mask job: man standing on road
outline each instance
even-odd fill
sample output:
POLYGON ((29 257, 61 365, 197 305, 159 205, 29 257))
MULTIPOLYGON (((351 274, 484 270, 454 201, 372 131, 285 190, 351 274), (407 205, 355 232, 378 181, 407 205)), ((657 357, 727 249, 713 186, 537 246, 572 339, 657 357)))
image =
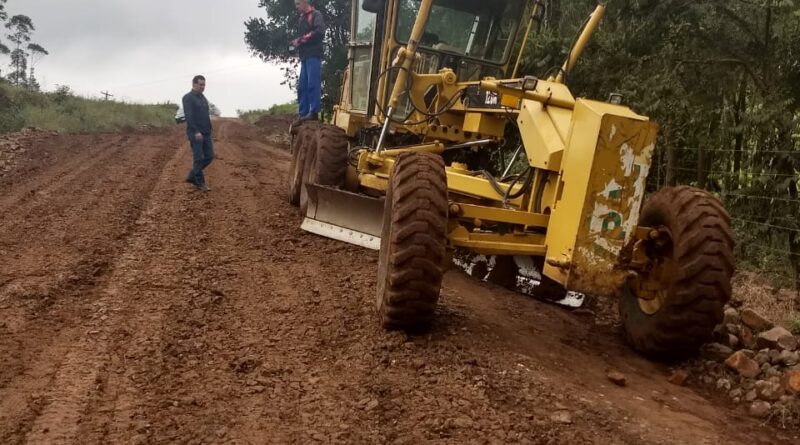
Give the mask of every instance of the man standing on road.
POLYGON ((211 164, 214 158, 214 150, 212 138, 212 127, 210 117, 209 103, 204 95, 206 80, 204 76, 198 75, 193 78, 192 90, 184 96, 182 100, 187 126, 187 132, 193 156, 192 168, 185 181, 192 184, 204 193, 210 191, 205 180, 203 170, 211 164))
POLYGON ((323 56, 323 43, 325 32, 325 25, 323 15, 309 4, 309 0, 294 0, 295 6, 300 15, 298 26, 300 36, 291 42, 291 46, 297 49, 301 64, 301 69, 297 86, 299 109, 299 121, 318 120, 321 107, 321 64, 323 56))

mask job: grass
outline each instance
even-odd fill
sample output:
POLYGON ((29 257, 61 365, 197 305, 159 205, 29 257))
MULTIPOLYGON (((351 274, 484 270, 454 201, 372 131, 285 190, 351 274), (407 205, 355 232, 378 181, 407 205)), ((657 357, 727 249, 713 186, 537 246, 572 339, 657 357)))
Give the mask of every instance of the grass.
POLYGON ((281 104, 277 104, 268 109, 252 110, 245 111, 241 110, 237 110, 239 118, 249 123, 253 124, 260 118, 266 115, 296 115, 298 112, 298 105, 294 101, 289 103, 281 104))
POLYGON ((0 133, 15 131, 28 127, 33 127, 65 133, 88 133, 122 131, 143 127, 166 127, 174 124, 174 116, 177 106, 173 104, 143 105, 83 98, 75 95, 66 87, 60 87, 58 91, 50 93, 34 92, 0 83, 0 133))

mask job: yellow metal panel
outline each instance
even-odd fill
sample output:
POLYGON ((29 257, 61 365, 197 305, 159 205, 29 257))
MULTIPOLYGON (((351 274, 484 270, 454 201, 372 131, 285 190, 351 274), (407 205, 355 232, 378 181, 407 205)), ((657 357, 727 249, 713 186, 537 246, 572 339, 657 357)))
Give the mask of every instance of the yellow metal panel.
POLYGON ((465 204, 458 204, 459 211, 457 217, 469 219, 479 219, 488 222, 498 222, 533 227, 548 227, 549 215, 538 214, 522 211, 511 210, 494 207, 490 207, 465 204))
POLYGON ((458 125, 448 126, 450 125, 437 125, 421 124, 417 126, 409 127, 410 132, 421 135, 424 135, 428 141, 433 140, 446 141, 460 143, 477 139, 476 135, 470 135, 469 139, 460 126, 463 123, 458 121, 458 125))
POLYGON ((335 114, 334 119, 334 125, 344 130, 349 137, 354 137, 358 131, 366 122, 366 115, 359 113, 355 113, 342 109, 338 109, 335 114))
POLYGON ((518 235, 513 234, 503 235, 491 233, 471 233, 464 228, 460 226, 447 236, 453 246, 466 248, 478 254, 491 255, 515 255, 540 256, 544 254, 546 250, 544 243, 544 236, 532 234, 518 235))
POLYGON ((384 192, 388 189, 388 182, 386 178, 382 178, 372 174, 359 174, 359 181, 361 185, 366 188, 379 191, 384 192))
MULTIPOLYGON (((499 195, 485 178, 459 173, 449 168, 447 170, 448 188, 449 192, 477 198, 489 199, 498 202, 502 201, 502 196, 499 195)), ((508 204, 520 208, 524 202, 522 198, 509 200, 508 204)), ((507 185, 499 183, 499 187, 504 191, 510 189, 507 185)), ((518 185, 512 190, 517 191, 523 186, 518 185)))
MULTIPOLYGON (((482 199, 487 199, 497 202, 502 202, 502 196, 495 191, 486 178, 469 175, 460 170, 447 167, 448 190, 451 194, 459 194, 470 197, 482 199)), ((395 162, 395 158, 364 151, 359 158, 359 168, 361 184, 365 187, 380 190, 385 190, 385 185, 377 188, 372 177, 388 178, 395 162)), ((520 209, 524 204, 523 197, 510 200, 506 204, 520 209)), ((508 190, 510 186, 503 184, 498 185, 503 191, 508 190)), ((522 185, 517 185, 513 188, 513 192, 519 191, 522 185)))
POLYGON ((499 94, 516 97, 523 99, 542 103, 548 106, 552 106, 570 109, 574 108, 575 100, 567 86, 560 83, 539 80, 535 90, 524 90, 509 86, 498 81, 490 80, 480 81, 480 85, 483 90, 495 92, 499 94))
POLYGON ((467 132, 478 133, 485 136, 503 137, 506 124, 506 119, 502 116, 497 116, 489 114, 479 113, 466 113, 464 118, 463 131, 467 132))
MULTIPOLYGON (((582 100, 577 101, 574 111, 571 135, 568 141, 568 156, 564 159, 563 174, 561 181, 561 199, 556 201, 552 209, 550 229, 547 234, 547 258, 569 263, 571 261, 590 175, 593 167, 594 154, 601 123, 601 117, 588 108, 582 100)), ((566 271, 546 265, 543 272, 549 277, 565 285, 569 279, 566 271)))
POLYGON ((403 153, 410 152, 424 152, 441 154, 444 150, 444 145, 440 143, 435 143, 433 144, 425 144, 405 147, 401 147, 385 150, 381 152, 381 156, 392 157, 396 157, 403 153))
POLYGON ((517 121, 524 146, 531 166, 552 171, 560 170, 564 147, 564 142, 550 115, 541 103, 529 100, 524 100, 517 121))
POLYGON ((553 107, 548 107, 547 111, 550 117, 561 140, 565 142, 567 141, 572 122, 573 111, 568 109, 553 107))
POLYGON ((521 106, 521 101, 519 97, 508 95, 501 95, 500 104, 505 107, 515 109, 519 109, 521 106))
POLYGON ((643 121, 648 121, 649 119, 645 116, 640 115, 634 112, 627 106, 611 104, 611 103, 583 99, 581 100, 586 107, 591 109, 595 114, 606 114, 629 118, 629 119, 643 121))
POLYGON ((547 264, 543 270, 546 275, 577 291, 594 294, 613 294, 621 283, 622 277, 613 270, 620 249, 635 232, 647 176, 651 163, 657 131, 656 125, 622 107, 615 107, 600 103, 579 100, 575 108, 574 121, 564 160, 560 198, 555 204, 547 237, 547 264), (558 263, 569 267, 556 267, 558 263))

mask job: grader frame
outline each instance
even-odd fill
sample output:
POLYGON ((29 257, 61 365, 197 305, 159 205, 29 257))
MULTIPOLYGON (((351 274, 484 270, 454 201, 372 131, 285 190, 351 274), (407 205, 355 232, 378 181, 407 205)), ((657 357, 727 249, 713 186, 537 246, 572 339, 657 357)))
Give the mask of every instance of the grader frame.
POLYGON ((461 249, 484 258, 483 273, 489 275, 493 267, 516 267, 514 274, 499 272, 511 286, 534 276, 536 295, 558 300, 569 290, 592 295, 623 296, 620 305, 628 336, 637 348, 647 353, 684 354, 708 338, 730 294, 732 238, 726 212, 715 198, 697 189, 670 189, 659 193, 686 204, 676 210, 642 207, 658 126, 619 103, 617 96, 606 102, 574 97, 565 82, 606 11, 601 3, 586 21, 565 63, 546 79, 517 75, 529 36, 543 9, 543 1, 366 0, 354 2, 350 66, 344 77, 341 103, 334 108, 333 125, 306 125, 292 129, 295 137, 290 199, 305 212, 304 230, 380 250, 377 304, 384 326, 407 329, 429 323, 433 315, 449 250, 461 249), (520 162, 523 151, 527 160, 524 171, 515 175, 489 173, 484 153, 508 148, 509 130, 519 142, 511 162, 520 162), (693 250, 718 253, 717 262, 698 257, 687 271, 681 261, 687 242, 693 250), (439 40, 451 20, 467 23, 468 38, 449 33, 453 42, 439 40), (690 329, 693 335, 675 335, 674 329, 690 329), (528 17, 524 34, 520 17, 528 17), (518 48, 516 61, 510 56, 518 48))

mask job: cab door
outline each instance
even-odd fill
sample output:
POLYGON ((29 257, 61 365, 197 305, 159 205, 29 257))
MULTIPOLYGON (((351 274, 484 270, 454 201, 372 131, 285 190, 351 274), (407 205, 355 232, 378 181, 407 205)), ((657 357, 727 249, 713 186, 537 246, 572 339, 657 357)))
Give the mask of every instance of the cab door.
POLYGON ((376 28, 376 14, 365 10, 362 6, 366 0, 355 0, 353 5, 351 35, 349 48, 350 70, 350 103, 353 111, 367 113, 370 107, 370 92, 371 80, 373 73, 373 63, 376 28))

